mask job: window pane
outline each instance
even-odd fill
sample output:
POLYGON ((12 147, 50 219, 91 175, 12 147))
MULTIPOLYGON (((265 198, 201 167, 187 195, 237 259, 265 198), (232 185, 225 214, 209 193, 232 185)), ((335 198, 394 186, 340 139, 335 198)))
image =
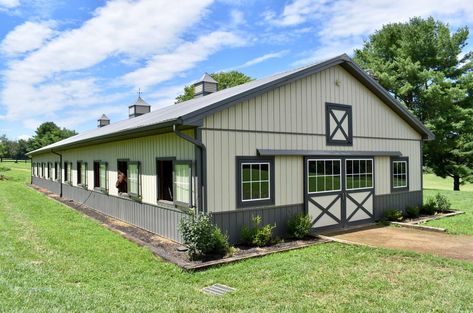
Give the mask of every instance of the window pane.
POLYGON ((308 162, 309 164, 308 163, 309 171, 309 175, 311 176, 316 175, 316 162, 314 161, 310 161, 308 162))
POLYGON ((332 186, 333 178, 332 176, 326 176, 325 179, 325 190, 333 190, 332 186))
POLYGON ((340 175, 340 161, 334 161, 333 164, 333 174, 338 175, 340 175))
POLYGON ((128 166, 128 181, 127 179, 129 193, 135 194, 139 194, 139 179, 138 164, 136 163, 129 163, 128 166))
POLYGON ((325 175, 332 175, 332 170, 333 172, 332 167, 333 161, 326 161, 325 164, 325 175))
POLYGON ((333 177, 333 190, 339 190, 340 188, 340 176, 337 176, 333 177))
POLYGON ((269 181, 267 182, 261 182, 260 186, 261 196, 262 199, 266 199, 270 197, 269 186, 269 181))
POLYGON ((261 164, 261 180, 268 180, 269 178, 269 165, 267 164, 261 164))
POLYGON ((324 161, 316 161, 316 175, 324 175, 324 161))
POLYGON ((251 198, 254 199, 259 199, 261 198, 260 193, 260 183, 258 182, 253 182, 251 186, 251 198))
POLYGON ((253 164, 251 168, 252 168, 252 169, 251 173, 252 171, 251 177, 252 181, 258 181, 260 180, 259 169, 259 164, 253 164))
POLYGON ((365 160, 361 160, 360 159, 359 164, 360 162, 359 173, 366 173, 366 165, 367 161, 365 160))
POLYGON ((347 160, 346 165, 347 169, 346 167, 346 173, 349 174, 353 174, 353 161, 351 160, 347 160))
POLYGON ((191 173, 189 164, 175 164, 175 186, 176 192, 175 199, 180 202, 190 204, 190 178, 191 180, 190 173, 191 173))
POLYGON ((243 164, 242 167, 243 182, 244 181, 251 181, 251 173, 250 168, 251 170, 251 165, 247 164, 243 164))
POLYGON ((318 191, 316 190, 317 186, 316 188, 316 183, 317 177, 309 177, 308 180, 309 184, 308 188, 309 192, 314 192, 318 191))
POLYGON ((250 200, 251 198, 251 183, 243 183, 242 186, 242 199, 245 200, 250 200))

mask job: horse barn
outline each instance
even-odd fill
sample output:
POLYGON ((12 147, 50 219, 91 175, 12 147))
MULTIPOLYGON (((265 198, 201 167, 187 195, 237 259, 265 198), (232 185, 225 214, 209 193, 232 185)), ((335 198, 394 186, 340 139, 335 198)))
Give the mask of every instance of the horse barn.
POLYGON ((229 234, 231 242, 237 242, 243 225, 249 224, 253 215, 260 215, 265 223, 276 223, 275 234, 282 234, 290 217, 299 212, 307 212, 312 217, 314 233, 372 222, 382 217, 385 210, 422 205, 422 142, 433 138, 433 134, 372 78, 363 71, 345 54, 322 62, 250 82, 239 86, 218 91, 217 83, 207 74, 195 84, 195 99, 151 111, 149 105, 139 97, 136 103, 129 107, 129 119, 112 123, 104 116, 98 121, 99 127, 31 152, 32 164, 32 183, 68 199, 72 199, 106 214, 173 240, 180 241, 179 222, 190 210, 212 213, 214 220, 221 229, 229 234))

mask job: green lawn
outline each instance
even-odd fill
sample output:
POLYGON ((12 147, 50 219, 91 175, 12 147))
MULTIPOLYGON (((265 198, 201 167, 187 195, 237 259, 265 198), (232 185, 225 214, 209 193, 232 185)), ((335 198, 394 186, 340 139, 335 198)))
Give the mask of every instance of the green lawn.
POLYGON ((453 191, 453 179, 443 179, 432 174, 424 174, 424 200, 430 197, 432 197, 439 192, 447 196, 452 204, 452 209, 464 211, 466 214, 433 221, 427 223, 426 225, 446 228, 450 234, 460 234, 473 235, 473 184, 467 184, 460 187, 461 191, 453 191))
POLYGON ((464 262, 411 253, 336 244, 323 244, 300 250, 272 255, 195 273, 188 273, 155 257, 146 249, 139 247, 95 222, 25 186, 25 182, 29 180, 28 165, 12 164, 15 169, 7 173, 10 180, 0 182, 0 312, 236 312, 308 312, 321 311, 340 312, 387 311, 392 312, 473 311, 471 296, 473 289, 473 264, 464 262), (220 298, 204 295, 199 289, 213 283, 222 283, 237 288, 236 292, 220 298))

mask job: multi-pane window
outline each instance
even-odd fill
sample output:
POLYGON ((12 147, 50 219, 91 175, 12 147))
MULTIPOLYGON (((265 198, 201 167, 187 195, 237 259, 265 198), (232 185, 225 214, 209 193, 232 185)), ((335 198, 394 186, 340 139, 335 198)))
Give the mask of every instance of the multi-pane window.
POLYGON ((266 200, 270 199, 271 195, 270 184, 270 162, 249 162, 247 163, 241 163, 241 198, 243 202, 248 201, 262 200, 266 200))
POLYGON ((392 160, 392 188, 395 189, 400 189, 407 188, 408 186, 408 162, 407 158, 401 158, 397 159, 392 160))
POLYGON ((337 191, 341 190, 341 161, 338 159, 309 159, 307 164, 308 186, 308 193, 322 192, 337 191))
POLYGON ((175 165, 174 186, 175 184, 175 201, 182 203, 189 204, 191 203, 191 165, 188 163, 179 162, 178 160, 175 165))
POLYGON ((108 190, 107 189, 107 163, 102 161, 95 161, 94 164, 94 187, 104 191, 108 190))
POLYGON ((346 189, 348 190, 369 188, 373 187, 373 159, 346 159, 346 189))

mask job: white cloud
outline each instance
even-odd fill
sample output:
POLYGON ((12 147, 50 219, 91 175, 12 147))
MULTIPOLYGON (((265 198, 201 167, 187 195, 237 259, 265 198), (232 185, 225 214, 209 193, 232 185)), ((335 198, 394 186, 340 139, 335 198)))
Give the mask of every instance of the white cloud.
POLYGON ((7 9, 14 8, 20 5, 20 1, 18 0, 0 0, 0 7, 9 8, 7 9))
POLYGON ((208 56, 225 47, 240 46, 245 44, 245 39, 230 32, 216 31, 198 38, 195 42, 181 44, 176 50, 169 53, 156 55, 148 62, 146 66, 135 71, 124 75, 122 79, 123 83, 137 87, 145 88, 162 82, 168 80, 177 74, 192 68, 195 64, 208 58, 208 56))
POLYGON ((288 50, 286 50, 282 51, 273 53, 269 53, 253 59, 248 61, 241 65, 236 68, 244 68, 252 66, 263 62, 270 59, 278 58, 283 57, 286 53, 287 55, 288 50))
POLYGON ((45 40, 49 39, 53 35, 53 31, 47 22, 41 23, 37 23, 28 21, 16 27, 10 32, 9 32, 0 45, 0 49, 3 53, 11 55, 21 53, 27 52, 38 48, 42 46, 45 40))
MULTIPOLYGON (((80 106, 84 107, 104 102, 101 93, 102 89, 98 80, 90 77, 85 77, 83 71, 89 69, 110 58, 118 56, 122 58, 139 59, 147 58, 158 53, 165 53, 178 46, 186 47, 181 38, 182 33, 202 17, 212 0, 189 1, 183 0, 168 1, 146 0, 137 1, 121 0, 113 0, 96 10, 91 18, 78 28, 64 31, 22 59, 11 60, 7 70, 3 72, 3 89, 0 95, 0 104, 6 107, 6 120, 30 120, 32 126, 36 117, 53 115, 57 111, 67 108, 80 106)), ((229 36, 220 38, 224 44, 229 41, 229 36)), ((186 48, 199 49, 191 45, 186 48)), ((193 51, 187 51, 191 56, 193 51)), ((187 62, 188 66, 193 62, 187 62)))
POLYGON ((16 138, 19 140, 27 140, 32 137, 31 136, 31 135, 22 134, 24 135, 20 135, 16 138))
POLYGON ((316 61, 345 52, 349 53, 355 48, 360 47, 368 35, 388 23, 408 21, 410 17, 419 16, 424 17, 433 16, 449 23, 453 26, 462 26, 473 21, 473 1, 453 0, 447 3, 442 0, 399 0, 394 2, 390 0, 342 0, 333 2, 313 0, 293 0, 284 7, 283 11, 279 15, 272 12, 266 12, 264 16, 269 23, 282 27, 292 27, 304 25, 311 23, 317 26, 315 33, 319 40, 320 48, 312 52, 312 55, 301 60, 297 64, 316 61))

